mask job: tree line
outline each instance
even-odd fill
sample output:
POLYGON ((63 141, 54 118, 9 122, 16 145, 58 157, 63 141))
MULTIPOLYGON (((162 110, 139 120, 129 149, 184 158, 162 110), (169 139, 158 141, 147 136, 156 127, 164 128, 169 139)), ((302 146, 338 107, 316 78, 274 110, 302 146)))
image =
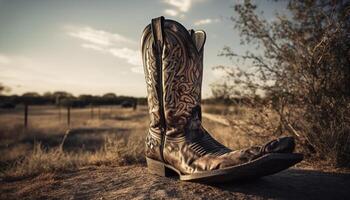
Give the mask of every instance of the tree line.
POLYGON ((38 93, 34 92, 28 92, 21 95, 0 95, 0 103, 1 107, 6 108, 14 108, 17 104, 38 105, 50 105, 76 107, 84 107, 90 105, 123 105, 128 105, 132 106, 134 104, 145 105, 147 100, 143 97, 138 98, 130 96, 118 96, 114 93, 107 93, 103 95, 99 96, 100 95, 83 94, 78 96, 74 96, 73 94, 63 91, 58 91, 54 92, 47 92, 42 95, 38 93))

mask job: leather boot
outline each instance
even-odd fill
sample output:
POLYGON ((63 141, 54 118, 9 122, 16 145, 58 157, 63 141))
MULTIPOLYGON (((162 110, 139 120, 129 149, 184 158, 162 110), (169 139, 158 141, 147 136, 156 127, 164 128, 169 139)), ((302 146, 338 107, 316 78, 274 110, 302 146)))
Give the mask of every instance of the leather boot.
POLYGON ((222 182, 234 180, 255 178, 275 173, 294 165, 304 159, 301 154, 292 153, 294 149, 294 139, 290 137, 279 138, 264 145, 234 151, 217 142, 203 127, 201 123, 201 90, 203 70, 203 49, 206 38, 205 31, 188 31, 178 22, 159 17, 152 20, 152 23, 145 28, 141 39, 143 62, 147 87, 150 119, 150 125, 146 140, 146 158, 149 172, 157 175, 166 176, 177 174, 181 180, 185 180, 205 183, 214 182, 222 182))

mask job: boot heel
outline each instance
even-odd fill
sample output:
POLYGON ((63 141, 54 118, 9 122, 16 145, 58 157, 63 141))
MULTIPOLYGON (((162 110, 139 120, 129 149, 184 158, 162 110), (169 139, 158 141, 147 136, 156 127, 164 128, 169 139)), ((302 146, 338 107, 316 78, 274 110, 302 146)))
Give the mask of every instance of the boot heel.
POLYGON ((165 166, 165 164, 159 161, 154 160, 149 158, 146 158, 147 165, 149 173, 154 174, 159 176, 168 177, 172 176, 173 174, 173 173, 170 169, 165 166))

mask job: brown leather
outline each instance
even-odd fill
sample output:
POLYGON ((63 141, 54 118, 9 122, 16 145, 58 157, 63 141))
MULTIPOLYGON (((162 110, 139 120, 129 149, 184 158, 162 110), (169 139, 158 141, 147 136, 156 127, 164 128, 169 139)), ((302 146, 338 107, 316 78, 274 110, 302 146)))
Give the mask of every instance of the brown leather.
POLYGON ((225 168, 248 162, 268 153, 291 153, 294 149, 294 142, 293 138, 287 137, 274 140, 260 147, 253 147, 241 150, 232 151, 215 140, 210 135, 201 125, 201 90, 203 70, 203 54, 205 39, 205 31, 200 31, 196 32, 192 30, 188 31, 178 22, 170 20, 166 20, 162 17, 151 20, 153 22, 145 28, 141 39, 143 62, 147 87, 149 112, 151 121, 149 131, 146 140, 146 157, 171 165, 183 174, 189 174, 225 168))
POLYGON ((150 125, 148 134, 146 138, 146 156, 153 159, 159 160, 163 160, 162 155, 162 145, 164 141, 164 117, 161 118, 161 112, 163 111, 162 104, 162 91, 161 68, 159 68, 161 65, 161 54, 162 42, 162 38, 154 38, 152 34, 152 30, 155 32, 161 32, 161 27, 163 22, 163 18, 152 19, 152 24, 156 24, 159 26, 151 28, 151 24, 146 27, 143 32, 141 40, 142 42, 142 48, 143 64, 145 73, 145 77, 147 88, 148 98, 147 96, 150 119, 150 125))

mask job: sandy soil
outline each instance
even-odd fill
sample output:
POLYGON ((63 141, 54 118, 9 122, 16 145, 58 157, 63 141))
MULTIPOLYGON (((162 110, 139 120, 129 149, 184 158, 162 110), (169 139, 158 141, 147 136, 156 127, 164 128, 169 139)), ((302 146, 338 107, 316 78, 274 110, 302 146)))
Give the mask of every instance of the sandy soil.
POLYGON ((350 174, 342 173, 328 173, 324 172, 299 169, 292 169, 270 176, 259 179, 251 182, 214 185, 208 185, 186 182, 181 182, 173 178, 158 177, 147 173, 147 167, 137 165, 135 166, 113 167, 93 167, 83 168, 77 171, 43 174, 34 178, 28 178, 21 180, 3 180, 0 187, 1 193, 1 199, 350 199, 350 174))

